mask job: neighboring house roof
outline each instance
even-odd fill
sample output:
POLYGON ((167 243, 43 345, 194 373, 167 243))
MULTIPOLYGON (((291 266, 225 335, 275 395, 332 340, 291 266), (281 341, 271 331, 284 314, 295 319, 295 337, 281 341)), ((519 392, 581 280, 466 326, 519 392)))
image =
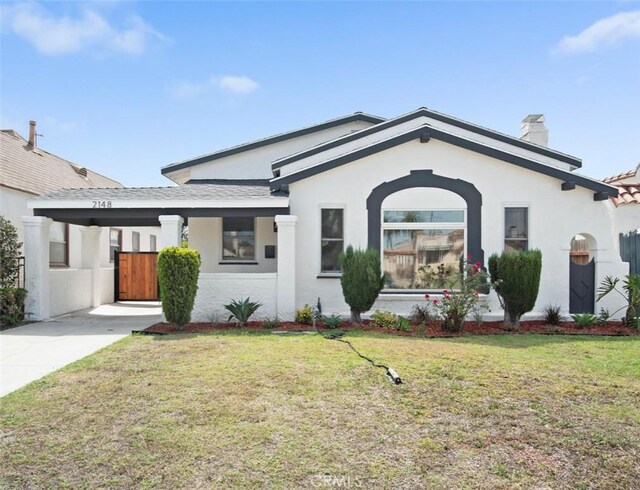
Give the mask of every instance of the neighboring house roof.
POLYGON ((604 183, 608 183, 617 187, 619 192, 618 197, 611 197, 611 200, 616 207, 625 204, 640 204, 640 178, 635 179, 638 175, 640 168, 640 163, 635 169, 602 179, 604 183))
POLYGON ((37 195, 63 188, 112 187, 122 187, 122 184, 81 166, 72 163, 37 147, 30 146, 27 141, 14 130, 0 130, 0 185, 37 195))
POLYGON ((271 136, 266 138, 243 144, 185 161, 167 165, 161 168, 161 174, 165 174, 240 153, 301 136, 357 121, 363 121, 375 124, 385 121, 385 118, 359 112, 356 113, 334 119, 318 124, 300 129, 271 136))
POLYGON ((360 159, 413 140, 418 139, 423 143, 427 143, 432 138, 473 151, 534 171, 559 179, 563 182, 563 190, 569 190, 577 185, 596 191, 595 200, 605 200, 610 196, 617 196, 617 190, 614 186, 548 165, 501 150, 476 141, 472 140, 425 125, 419 127, 369 145, 339 156, 333 157, 319 163, 271 180, 271 186, 272 190, 279 190, 291 183, 299 181, 340 166, 360 159))
POLYGON ((484 136, 558 160, 578 168, 582 166, 582 162, 579 158, 502 133, 452 117, 445 114, 422 107, 412 112, 380 123, 375 125, 313 147, 293 155, 288 156, 273 162, 272 167, 274 171, 288 164, 356 140, 420 117, 426 117, 484 136))

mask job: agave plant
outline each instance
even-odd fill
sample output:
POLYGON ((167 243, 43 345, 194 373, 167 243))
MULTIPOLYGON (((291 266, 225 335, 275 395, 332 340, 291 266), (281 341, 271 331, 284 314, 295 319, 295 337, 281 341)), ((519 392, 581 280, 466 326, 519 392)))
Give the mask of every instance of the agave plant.
POLYGON ((258 308, 262 306, 262 303, 250 301, 249 297, 242 300, 232 300, 230 304, 224 305, 224 308, 228 310, 231 313, 228 319, 230 321, 235 318, 237 322, 242 325, 246 325, 250 317, 256 312, 258 308))
POLYGON ((602 282, 598 289, 597 301, 599 301, 608 294, 614 291, 623 297, 627 303, 610 315, 614 315, 626 307, 626 312, 623 321, 625 325, 638 327, 640 314, 640 275, 636 274, 630 274, 624 277, 621 291, 618 287, 620 280, 611 276, 606 276, 602 282))

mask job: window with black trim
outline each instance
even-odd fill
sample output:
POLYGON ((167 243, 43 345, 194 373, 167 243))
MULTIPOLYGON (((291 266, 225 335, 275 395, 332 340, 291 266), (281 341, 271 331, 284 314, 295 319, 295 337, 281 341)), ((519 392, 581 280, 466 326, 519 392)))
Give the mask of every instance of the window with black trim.
POLYGON ((68 254, 68 249, 69 227, 68 223, 53 222, 50 227, 49 232, 49 242, 50 266, 64 267, 69 265, 68 254))
POLYGON ((386 289, 412 290, 432 290, 446 287, 459 288, 459 281, 453 282, 458 279, 461 272, 465 255, 466 216, 464 210, 460 209, 426 210, 410 209, 384 210, 382 217, 382 249, 383 269, 386 289))
POLYGON ((255 261, 255 221, 253 217, 223 217, 223 248, 222 261, 255 261))
POLYGON ((110 262, 114 262, 115 256, 116 251, 120 252, 122 249, 122 230, 113 228, 109 229, 109 252, 110 262))
POLYGON ((321 209, 321 273, 336 273, 340 272, 340 268, 338 258, 344 247, 344 209, 340 208, 335 208, 331 209, 321 209))
POLYGON ((140 233, 138 232, 133 231, 132 234, 132 251, 135 252, 139 252, 140 250, 140 233))
POLYGON ((523 251, 528 250, 528 207, 505 207, 504 249, 506 252, 523 251))

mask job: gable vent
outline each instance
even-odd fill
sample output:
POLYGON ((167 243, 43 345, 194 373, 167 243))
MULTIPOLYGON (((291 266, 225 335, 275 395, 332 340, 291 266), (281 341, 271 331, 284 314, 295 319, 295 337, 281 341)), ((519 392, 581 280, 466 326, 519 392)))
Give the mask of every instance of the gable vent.
POLYGON ((88 175, 87 169, 85 167, 81 167, 76 165, 71 165, 74 171, 79 175, 86 178, 88 175))

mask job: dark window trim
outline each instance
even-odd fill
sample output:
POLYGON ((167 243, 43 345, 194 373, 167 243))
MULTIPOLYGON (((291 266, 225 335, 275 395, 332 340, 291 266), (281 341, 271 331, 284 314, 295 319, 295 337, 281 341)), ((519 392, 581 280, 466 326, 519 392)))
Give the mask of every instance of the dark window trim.
POLYGON ((484 253, 481 242, 482 232, 482 195, 471 183, 458 179, 453 179, 434 174, 432 170, 412 170, 410 174, 392 181, 383 183, 374 188, 367 199, 368 221, 368 246, 380 250, 382 223, 382 215, 381 210, 384 199, 392 194, 405 189, 421 187, 445 189, 455 193, 462 197, 467 205, 466 223, 467 237, 467 253, 471 255, 474 260, 484 264, 484 253))
MULTIPOLYGON (((222 217, 221 222, 221 254, 222 256, 219 262, 220 265, 239 265, 237 264, 253 265, 258 264, 257 257, 257 251, 258 247, 257 242, 257 235, 256 231, 257 227, 257 216, 252 216, 253 220, 253 227, 254 249, 254 254, 253 258, 244 260, 235 258, 224 259, 224 221, 225 217, 222 217)), ((227 217, 230 218, 235 218, 233 217, 227 217)))
POLYGON ((335 205, 330 207, 321 207, 320 211, 320 271, 318 277, 326 275, 336 274, 336 273, 341 275, 341 271, 322 271, 322 241, 329 241, 342 242, 342 251, 344 251, 345 247, 344 229, 345 207, 344 205, 335 205), (322 233, 322 212, 325 210, 335 210, 337 209, 342 210, 342 238, 323 238, 322 233))
POLYGON ((109 247, 109 261, 110 263, 114 263, 115 259, 115 255, 114 253, 114 258, 111 257, 111 231, 118 231, 118 253, 119 253, 123 252, 122 247, 123 249, 123 232, 121 228, 110 227, 109 230, 109 241, 108 239, 109 247))

